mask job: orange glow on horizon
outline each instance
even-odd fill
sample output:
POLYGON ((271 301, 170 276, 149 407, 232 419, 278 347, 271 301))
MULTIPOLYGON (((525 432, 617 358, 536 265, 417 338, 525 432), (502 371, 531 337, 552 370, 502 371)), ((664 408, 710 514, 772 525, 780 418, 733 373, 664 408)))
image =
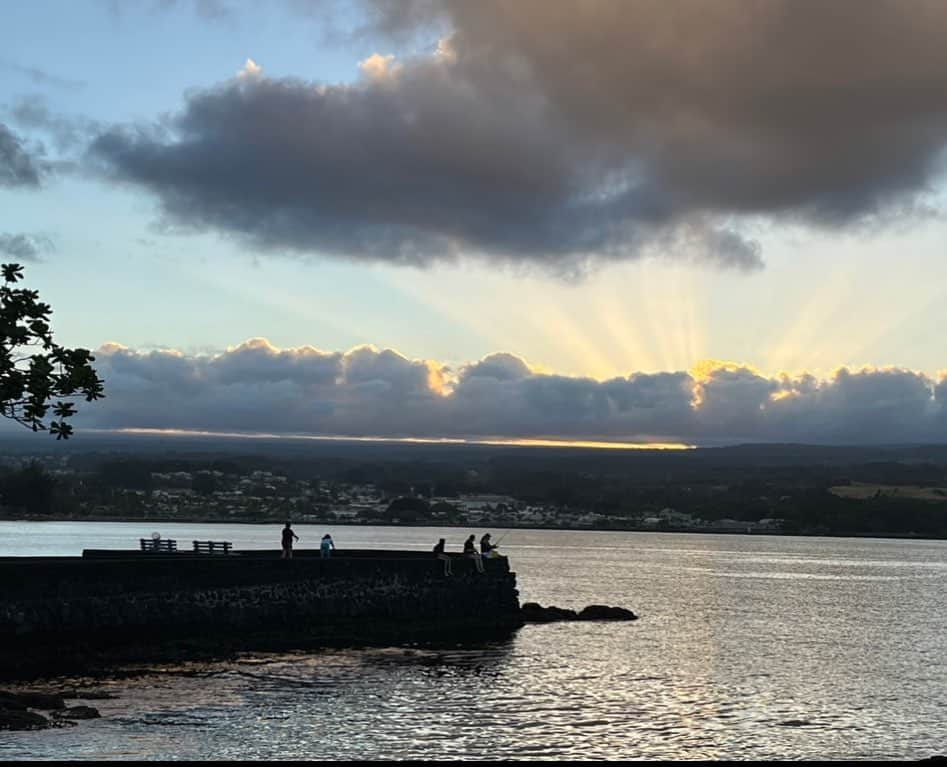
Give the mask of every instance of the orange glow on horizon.
POLYGON ((338 436, 261 433, 221 432, 198 430, 144 428, 123 428, 119 429, 88 429, 93 432, 153 436, 185 437, 189 436, 258 439, 277 439, 348 442, 365 442, 434 444, 481 445, 538 447, 573 447, 593 449, 653 450, 686 450, 696 448, 693 444, 674 442, 635 442, 530 438, 486 438, 478 439, 422 437, 338 436))

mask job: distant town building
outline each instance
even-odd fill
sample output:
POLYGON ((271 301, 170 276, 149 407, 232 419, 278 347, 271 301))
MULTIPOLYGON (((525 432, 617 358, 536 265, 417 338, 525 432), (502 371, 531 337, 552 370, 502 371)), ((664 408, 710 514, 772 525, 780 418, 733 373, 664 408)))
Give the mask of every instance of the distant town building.
POLYGON ((510 507, 516 505, 516 500, 510 496, 489 494, 483 494, 481 495, 462 495, 457 504, 460 509, 465 512, 486 511, 492 510, 501 504, 510 507))

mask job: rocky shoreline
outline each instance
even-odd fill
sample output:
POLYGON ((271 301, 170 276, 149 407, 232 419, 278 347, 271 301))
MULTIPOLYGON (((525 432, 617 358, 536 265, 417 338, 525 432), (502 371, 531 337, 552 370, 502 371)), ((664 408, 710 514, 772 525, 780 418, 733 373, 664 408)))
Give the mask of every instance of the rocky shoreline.
POLYGON ((67 700, 98 700, 114 698, 113 694, 95 690, 50 692, 28 691, 15 692, 7 690, 0 690, 0 731, 25 731, 45 729, 52 727, 74 726, 78 721, 99 718, 100 714, 97 708, 86 704, 68 705, 67 700))

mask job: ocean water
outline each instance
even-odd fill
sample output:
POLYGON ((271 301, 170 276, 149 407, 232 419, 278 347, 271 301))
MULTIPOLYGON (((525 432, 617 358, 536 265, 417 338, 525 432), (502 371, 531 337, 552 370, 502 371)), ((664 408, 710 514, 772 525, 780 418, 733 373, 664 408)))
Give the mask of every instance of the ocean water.
MULTIPOLYGON (((235 662, 152 667, 135 676, 97 680, 94 688, 115 694, 111 700, 89 700, 104 716, 69 728, 22 733, 0 732, 0 760, 553 759, 899 760, 947 753, 947 542, 890 540, 608 532, 491 530, 517 574, 521 600, 578 608, 594 603, 626 606, 640 615, 638 622, 528 625, 504 642, 436 648, 395 647, 280 655, 248 655, 235 662)), ((0 522, 0 555, 78 555, 83 548, 129 548, 155 531, 172 538, 230 540, 239 548, 278 548, 280 526, 0 522)), ((456 552, 472 529, 297 526, 300 545, 316 547, 323 533, 330 531, 338 546, 429 549, 441 535, 456 552)))

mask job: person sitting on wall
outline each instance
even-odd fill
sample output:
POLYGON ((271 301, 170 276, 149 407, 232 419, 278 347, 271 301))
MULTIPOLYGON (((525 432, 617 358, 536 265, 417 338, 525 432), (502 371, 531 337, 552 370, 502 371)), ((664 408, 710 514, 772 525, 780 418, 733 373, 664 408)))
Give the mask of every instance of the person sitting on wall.
POLYGON ((330 550, 335 549, 335 545, 330 534, 326 533, 321 540, 321 558, 329 558, 330 554, 330 550))
POLYGON ((492 558, 498 555, 494 553, 498 547, 497 545, 491 542, 491 533, 485 533, 480 540, 480 552, 483 557, 492 558))
POLYGON ((444 561, 444 572, 445 576, 452 575, 451 562, 451 558, 445 551, 445 539, 441 537, 433 549, 433 553, 438 560, 444 561))
POLYGON ((291 528, 291 523, 287 521, 282 532, 282 559, 292 559, 293 540, 299 540, 299 538, 291 528))
POLYGON ((484 570, 481 554, 475 550, 475 535, 471 534, 465 541, 463 551, 463 555, 474 560, 477 571, 483 574, 484 570))

